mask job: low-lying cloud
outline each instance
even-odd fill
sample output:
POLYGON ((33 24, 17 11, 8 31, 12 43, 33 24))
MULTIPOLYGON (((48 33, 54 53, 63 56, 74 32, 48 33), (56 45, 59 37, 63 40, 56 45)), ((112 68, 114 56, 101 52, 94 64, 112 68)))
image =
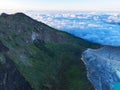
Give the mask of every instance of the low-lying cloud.
POLYGON ((120 24, 120 14, 118 13, 98 13, 92 12, 94 13, 86 12, 76 12, 78 13, 72 12, 65 12, 59 13, 61 12, 55 13, 50 13, 32 12, 26 12, 26 14, 27 14, 35 19, 39 21, 41 21, 48 25, 60 30, 65 31, 79 37, 87 40, 93 42, 98 43, 103 45, 107 45, 120 46, 120 24))

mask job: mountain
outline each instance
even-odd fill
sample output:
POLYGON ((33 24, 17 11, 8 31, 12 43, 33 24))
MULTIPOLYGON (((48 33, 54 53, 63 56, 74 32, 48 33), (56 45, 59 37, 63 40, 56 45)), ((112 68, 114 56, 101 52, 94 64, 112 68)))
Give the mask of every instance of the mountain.
POLYGON ((22 13, 18 13, 9 15, 4 13, 0 15, 0 90, 94 90, 86 75, 86 70, 84 65, 82 61, 80 60, 82 52, 88 48, 96 48, 100 47, 99 45, 91 43, 67 33, 59 31, 53 28, 48 26, 41 22, 39 22, 29 17, 22 13))
POLYGON ((103 47, 99 49, 93 50, 94 49, 89 49, 85 51, 82 57, 83 57, 83 61, 85 62, 87 68, 88 76, 90 80, 96 89, 97 90, 119 90, 120 88, 120 83, 119 85, 120 79, 120 58, 119 60, 120 47, 110 46, 106 46, 104 47, 103 47))

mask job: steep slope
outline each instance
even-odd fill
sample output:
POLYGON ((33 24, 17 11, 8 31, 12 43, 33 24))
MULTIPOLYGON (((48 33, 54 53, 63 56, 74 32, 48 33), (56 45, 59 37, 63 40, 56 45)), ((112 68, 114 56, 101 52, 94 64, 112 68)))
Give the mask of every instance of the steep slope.
POLYGON ((8 48, 3 45, 1 41, 0 42, 0 90, 33 90, 30 85, 20 73, 18 69, 16 67, 14 62, 7 56, 5 52, 8 52, 9 50, 8 48))
MULTIPOLYGON (((119 90, 119 88, 114 89, 116 88, 114 88, 116 83, 117 86, 118 82, 120 82, 120 59, 119 55, 120 51, 120 47, 109 46, 105 46, 105 47, 98 49, 95 50, 91 49, 86 50, 83 55, 83 59, 86 65, 88 72, 88 76, 90 80, 96 89, 97 90, 119 90)), ((120 87, 119 84, 118 87, 120 87)))
MULTIPOLYGON (((0 40, 3 45, 8 49, 10 49, 6 52, 2 52, 1 54, 5 54, 9 59, 10 60, 15 63, 16 67, 19 71, 22 76, 27 80, 33 89, 38 90, 93 90, 92 86, 89 82, 86 76, 85 66, 84 65, 80 59, 81 57, 81 53, 88 48, 95 48, 99 47, 99 46, 75 37, 67 33, 58 31, 40 22, 34 20, 22 13, 17 13, 12 15, 8 15, 4 13, 0 15, 0 40)), ((3 47, 1 47, 0 51, 4 51, 3 47)), ((4 59, 1 59, 1 63, 2 61, 4 59)), ((21 88, 21 90, 25 90, 23 89, 21 88)))

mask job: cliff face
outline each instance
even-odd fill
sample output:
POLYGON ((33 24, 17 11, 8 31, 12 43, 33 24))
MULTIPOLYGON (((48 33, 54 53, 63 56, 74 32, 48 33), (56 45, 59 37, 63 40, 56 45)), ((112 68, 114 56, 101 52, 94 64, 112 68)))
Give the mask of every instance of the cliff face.
POLYGON ((100 49, 92 50, 94 49, 89 49, 84 52, 82 58, 84 62, 86 65, 87 69, 87 73, 90 80, 94 86, 97 90, 112 90, 114 89, 114 85, 116 82, 120 82, 120 54, 119 56, 120 52, 120 47, 116 47, 106 46, 100 49))

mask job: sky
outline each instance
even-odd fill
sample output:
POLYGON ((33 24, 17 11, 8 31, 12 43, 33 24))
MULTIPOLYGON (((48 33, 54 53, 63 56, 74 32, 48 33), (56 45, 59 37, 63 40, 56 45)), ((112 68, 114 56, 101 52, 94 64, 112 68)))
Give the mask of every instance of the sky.
POLYGON ((95 11, 95 10, 108 11, 119 11, 120 9, 120 0, 0 0, 0 10, 82 10, 82 11, 86 10, 90 10, 95 11))

